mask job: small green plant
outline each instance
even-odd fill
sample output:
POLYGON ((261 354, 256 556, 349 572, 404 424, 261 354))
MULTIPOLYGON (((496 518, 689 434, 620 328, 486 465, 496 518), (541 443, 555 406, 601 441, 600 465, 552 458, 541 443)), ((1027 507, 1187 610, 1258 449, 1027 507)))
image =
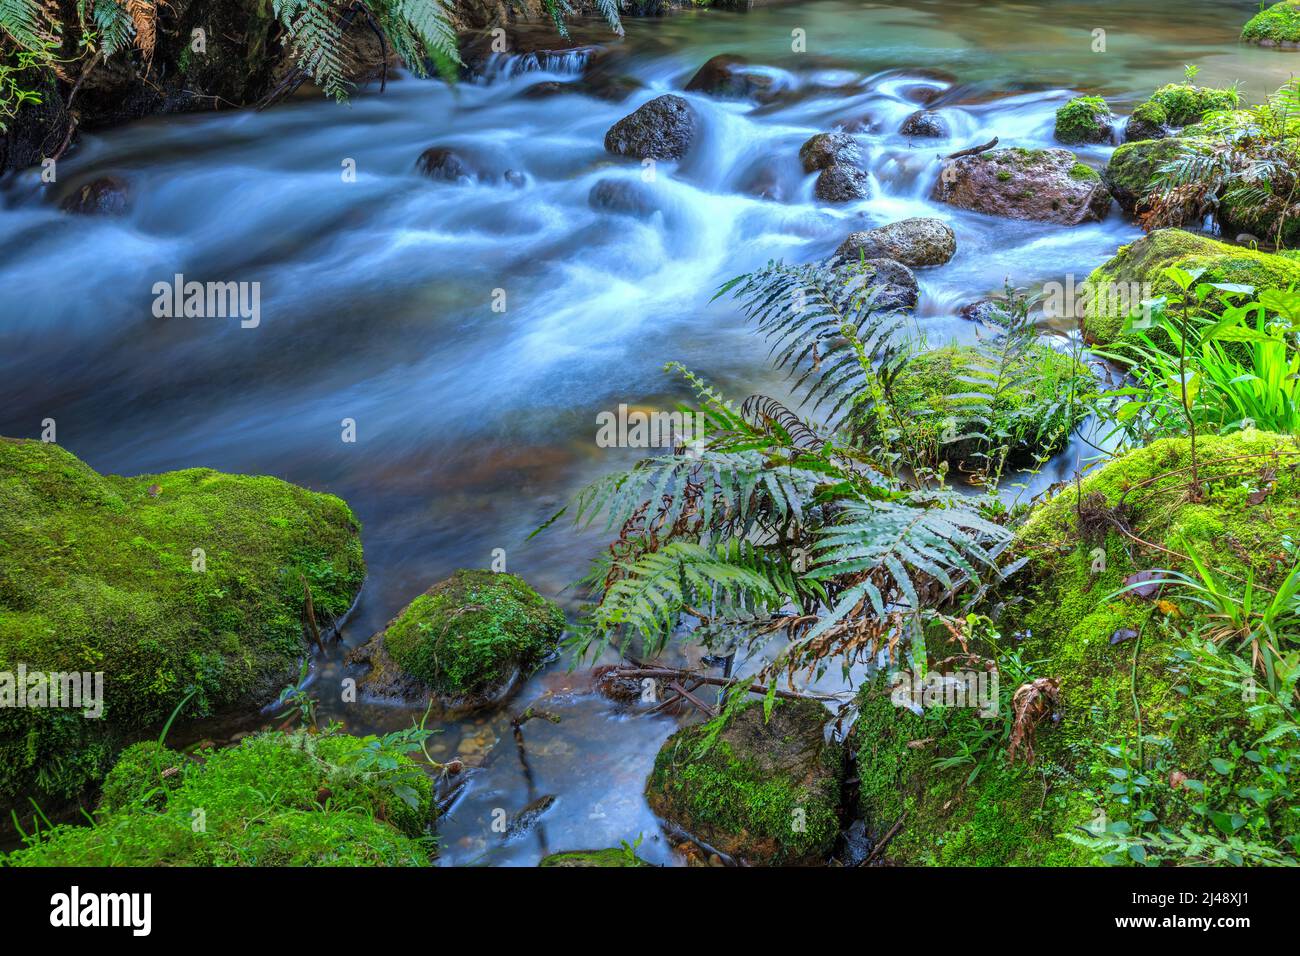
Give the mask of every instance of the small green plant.
POLYGON ((309 674, 309 662, 305 657, 301 665, 297 681, 284 688, 277 697, 277 707, 291 707, 297 710, 301 725, 314 731, 317 727, 316 707, 318 702, 305 690, 305 683, 309 674))

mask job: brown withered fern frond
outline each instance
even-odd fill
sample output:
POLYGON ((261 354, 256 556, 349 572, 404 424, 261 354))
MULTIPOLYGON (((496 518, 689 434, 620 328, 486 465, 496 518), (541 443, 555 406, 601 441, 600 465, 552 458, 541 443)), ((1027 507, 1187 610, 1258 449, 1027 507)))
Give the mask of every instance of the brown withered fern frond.
POLYGON ((135 28, 135 42, 147 61, 151 60, 157 44, 157 22, 159 7, 163 0, 125 0, 125 5, 135 28))
POLYGON ((1008 763, 1014 763, 1018 753, 1023 752, 1026 763, 1033 763, 1035 756, 1035 739, 1037 730, 1042 721, 1054 711, 1059 703, 1060 683, 1058 678, 1042 677, 1026 683, 1017 689, 1012 697, 1013 713, 1013 724, 1008 751, 1008 763))

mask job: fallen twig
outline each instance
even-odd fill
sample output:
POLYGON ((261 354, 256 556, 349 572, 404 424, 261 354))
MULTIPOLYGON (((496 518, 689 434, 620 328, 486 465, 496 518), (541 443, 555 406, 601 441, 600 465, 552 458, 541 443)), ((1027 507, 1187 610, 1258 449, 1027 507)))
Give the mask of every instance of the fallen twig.
POLYGON ((982 145, 971 147, 952 153, 945 157, 947 159, 953 159, 975 155, 989 150, 995 147, 999 142, 999 138, 995 136, 992 140, 982 145))

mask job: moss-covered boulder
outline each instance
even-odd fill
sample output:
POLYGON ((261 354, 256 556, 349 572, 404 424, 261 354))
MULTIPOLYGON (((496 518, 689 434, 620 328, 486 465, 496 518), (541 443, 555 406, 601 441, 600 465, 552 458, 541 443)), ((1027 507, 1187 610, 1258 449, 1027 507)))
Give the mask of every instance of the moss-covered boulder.
MULTIPOLYGON (((382 761, 372 759, 382 744, 374 739, 338 734, 300 734, 269 733, 244 739, 239 746, 213 753, 202 762, 172 754, 166 762, 180 763, 177 785, 161 790, 161 802, 114 801, 115 807, 101 812, 95 826, 62 825, 34 836, 2 861, 14 866, 319 866, 428 865, 425 834, 434 817, 431 778, 402 752, 384 752, 382 761)), ((137 795, 147 791, 150 754, 144 747, 129 753, 109 777, 133 778, 137 795)))
POLYGON ((102 715, 87 718, 87 707, 0 707, 0 807, 27 806, 29 797, 49 807, 76 797, 103 778, 121 746, 146 736, 185 701, 181 719, 263 705, 294 678, 305 650, 304 619, 308 588, 321 629, 348 612, 365 576, 358 522, 343 501, 267 477, 234 476, 200 468, 131 478, 101 475, 55 444, 0 438, 0 672, 36 674, 102 674, 102 715))
POLYGON ((1172 127, 1184 127, 1199 122, 1206 112, 1234 109, 1240 104, 1240 96, 1236 88, 1221 88, 1199 87, 1190 83, 1164 85, 1154 92, 1147 102, 1159 106, 1165 113, 1166 122, 1172 127))
POLYGON ((1139 204, 1150 190, 1161 167, 1177 158, 1183 151, 1186 141, 1181 138, 1162 138, 1125 143, 1115 150, 1102 173, 1102 177, 1109 190, 1127 214, 1133 215, 1137 212, 1139 204))
POLYGON ((1224 243, 1205 236, 1176 229, 1161 229, 1119 249, 1114 257, 1094 271, 1087 280, 1088 294, 1084 309, 1084 330, 1088 343, 1105 346, 1120 342, 1126 320, 1143 300, 1176 293, 1176 285, 1161 276, 1164 269, 1174 267, 1186 270, 1205 269, 1200 281, 1248 285, 1258 289, 1285 289, 1300 280, 1300 262, 1288 257, 1224 243))
MULTIPOLYGON (((1050 865, 1099 862, 1094 852, 1065 837, 1085 826, 1111 797, 1114 779, 1095 759, 1106 745, 1146 738, 1153 754, 1158 746, 1167 763, 1196 776, 1216 754, 1214 743, 1241 713, 1199 713, 1192 720, 1184 668, 1175 654, 1180 620, 1151 596, 1111 596, 1138 572, 1169 568, 1192 570, 1161 547, 1184 553, 1194 550, 1221 574, 1254 575, 1256 583, 1275 587, 1291 565, 1283 540, 1300 523, 1300 446, 1296 439, 1252 430, 1198 441, 1202 491, 1189 494, 1190 441, 1165 439, 1109 463, 1035 509, 1013 543, 1013 554, 1028 563, 1001 587, 998 645, 975 643, 970 649, 985 656, 1014 649, 1038 677, 1052 677, 1059 683, 1059 702, 1036 729, 1034 762, 1005 759, 1012 687, 1003 673, 1003 730, 995 753, 978 768, 961 760, 961 741, 971 741, 975 712, 955 709, 922 717, 893 705, 883 681, 868 685, 859 695, 860 717, 853 731, 863 812, 876 837, 905 814, 903 826, 889 845, 888 856, 902 863, 954 865, 1050 865)), ((1176 831, 1186 823, 1203 831, 1213 825, 1190 812, 1192 792, 1175 782, 1152 781, 1158 822, 1176 831)), ((940 644, 931 650, 936 658, 947 652, 940 644)))
POLYGON ((1300 0, 1284 0, 1258 12, 1242 28, 1241 39, 1264 46, 1293 46, 1300 45, 1300 0))
POLYGON ((763 701, 753 700, 727 718, 720 731, 713 737, 711 723, 682 729, 671 735, 660 750, 645 790, 650 807, 660 816, 722 853, 753 864, 812 865, 826 860, 839 831, 840 790, 843 768, 843 750, 839 744, 825 741, 824 728, 830 714, 817 701, 777 699, 768 720, 764 718, 763 701))
POLYGON ((884 420, 877 414, 855 414, 854 425, 868 443, 888 439, 891 444, 906 446, 921 461, 933 466, 942 463, 957 464, 1006 446, 1013 461, 1033 453, 1048 453, 1063 445, 1073 428, 1087 416, 1084 397, 1094 391, 1094 380, 1088 369, 1071 357, 1039 342, 1031 347, 1009 373, 1015 385, 1003 389, 990 401, 989 390, 978 383, 988 378, 987 362, 975 348, 953 344, 913 356, 894 380, 892 403, 896 413, 884 420))
POLYGON ((388 626, 350 656, 351 663, 370 665, 371 669, 361 682, 362 692, 379 697, 418 698, 434 694, 446 710, 471 711, 503 699, 554 651, 566 625, 562 610, 514 575, 473 569, 459 570, 412 601, 388 626))
POLYGON ((1092 143, 1108 143, 1113 139, 1115 118, 1104 98, 1097 96, 1080 96, 1072 99, 1058 109, 1055 115, 1055 137, 1059 142, 1069 145, 1092 143))
POLYGON ((1168 114, 1159 103, 1148 100, 1138 105, 1125 124, 1124 136, 1125 142, 1132 142, 1165 138, 1170 134, 1168 114))
POLYGON ((1109 210, 1110 197, 1097 171, 1079 161, 1073 152, 1061 149, 1028 149, 1013 146, 945 160, 931 197, 959 208, 1001 217, 1073 225, 1103 219, 1109 210))
POLYGON ((644 861, 628 850, 621 848, 609 848, 611 849, 568 851, 548 855, 539 861, 538 866, 543 867, 587 868, 648 867, 653 865, 644 861))

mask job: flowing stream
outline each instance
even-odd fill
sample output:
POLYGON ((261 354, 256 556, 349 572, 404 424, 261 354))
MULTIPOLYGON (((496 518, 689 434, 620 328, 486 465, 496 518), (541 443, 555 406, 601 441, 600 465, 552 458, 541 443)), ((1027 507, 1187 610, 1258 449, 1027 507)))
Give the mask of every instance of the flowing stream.
MULTIPOLYGON (((408 727, 419 710, 338 703, 343 651, 364 641, 420 592, 458 567, 485 566, 504 548, 508 569, 572 608, 571 583, 603 540, 559 526, 528 542, 526 536, 585 483, 641 453, 596 447, 596 414, 620 405, 664 407, 687 392, 662 366, 678 359, 737 398, 785 389, 731 301, 709 302, 719 283, 776 257, 801 262, 828 255, 849 232, 911 216, 938 216, 953 225, 959 249, 951 264, 922 271, 918 324, 931 344, 973 340, 976 329, 955 310, 1002 288, 1081 278, 1141 232, 1115 209, 1105 222, 1072 228, 992 219, 930 202, 941 155, 1000 136, 1002 146, 1051 146, 1054 110, 1079 90, 1104 94, 1121 113, 1194 63, 1205 85, 1236 83, 1255 102, 1286 80, 1290 54, 1239 45, 1235 35, 1257 4, 1221 0, 1001 3, 954 0, 854 4, 821 0, 736 14, 706 11, 628 22, 625 41, 594 32, 639 87, 622 103, 582 95, 524 96, 533 83, 574 80, 587 56, 498 57, 484 79, 455 86, 403 77, 344 106, 305 98, 272 110, 160 118, 90 137, 59 167, 59 183, 42 187, 35 172, 9 177, 0 194, 0 435, 38 437, 44 418, 56 419, 59 442, 101 472, 132 474, 196 466, 271 475, 344 497, 362 520, 369 578, 339 647, 317 664, 311 693, 354 734, 408 727), (641 179, 641 167, 602 150, 605 129, 651 97, 681 89, 700 64, 716 53, 738 53, 769 69, 782 96, 765 106, 687 94, 703 119, 703 136, 681 164, 661 163, 652 190, 659 211, 645 220, 593 209, 587 197, 601 178, 641 179), (841 207, 817 204, 796 155, 808 136, 843 125, 859 129, 875 198, 841 207), (179 273, 192 280, 261 282, 261 321, 154 318, 152 286, 179 273), (416 157, 429 146, 449 146, 524 179, 471 184, 432 183, 415 171, 416 157), (111 173, 131 184, 131 209, 120 219, 65 216, 54 202, 82 182, 111 173), (927 95, 953 128, 948 140, 909 140, 895 131, 927 95), (807 53, 791 52, 793 30, 805 30, 807 53), (356 421, 357 442, 342 441, 342 420, 356 421), (1106 52, 1094 52, 1094 29, 1105 30, 1106 52), (758 180, 780 199, 757 196, 758 180)), ((640 855, 658 864, 682 862, 642 798, 643 781, 675 718, 629 715, 590 691, 588 674, 557 660, 497 712, 439 726, 431 748, 440 760, 459 755, 473 769, 440 829, 442 865, 531 865, 548 851, 608 847, 644 834, 640 855), (491 823, 549 795, 556 801, 525 834, 507 839, 491 823), (518 747, 510 718, 538 697, 561 721, 530 720, 518 747)), ((1030 482, 1030 493, 1069 474, 1082 450, 1076 444, 1030 482)), ((1111 147, 1086 147, 1080 159, 1101 168, 1111 147)))

